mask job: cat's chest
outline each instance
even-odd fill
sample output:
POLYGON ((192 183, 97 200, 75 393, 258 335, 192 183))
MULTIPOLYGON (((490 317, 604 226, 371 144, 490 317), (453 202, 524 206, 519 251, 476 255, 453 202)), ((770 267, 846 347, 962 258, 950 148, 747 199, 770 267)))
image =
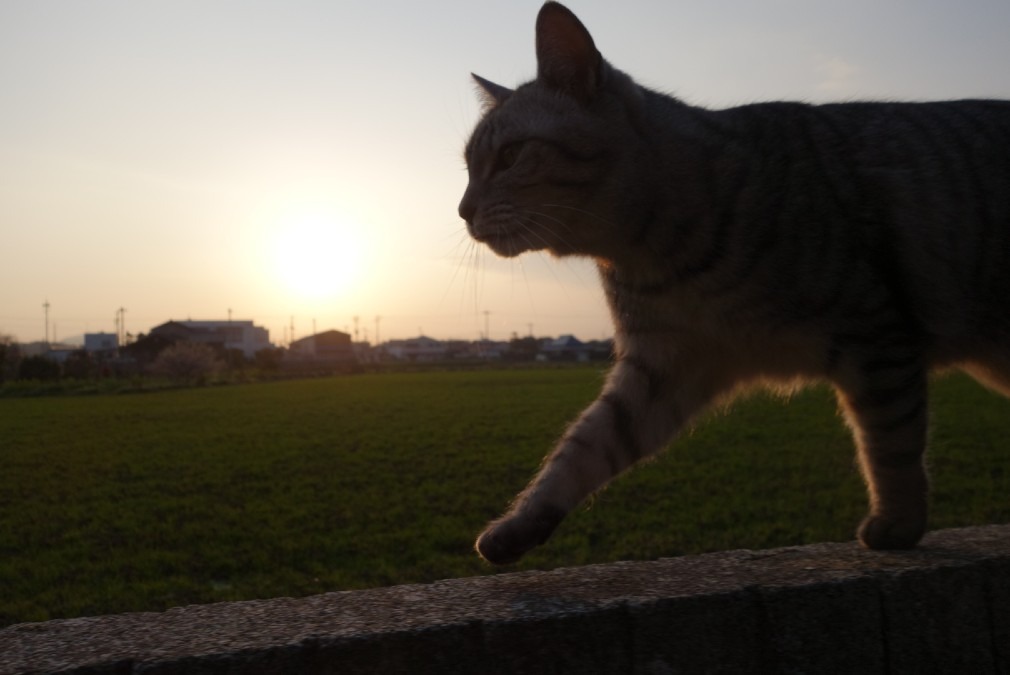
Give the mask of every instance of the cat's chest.
POLYGON ((694 367, 714 373, 731 372, 742 381, 750 379, 790 382, 800 377, 821 375, 831 341, 826 334, 802 325, 783 325, 769 319, 759 308, 750 311, 724 299, 706 297, 695 294, 674 292, 654 296, 615 294, 611 305, 621 351, 661 363, 679 362, 681 368, 694 367))
POLYGON ((664 363, 678 361, 682 367, 695 366, 704 370, 715 368, 720 372, 729 369, 740 379, 765 379, 769 381, 793 381, 796 377, 817 376, 822 372, 831 341, 827 333, 809 324, 778 321, 759 298, 744 294, 706 294, 690 288, 672 288, 653 293, 633 292, 626 288, 605 284, 621 348, 624 353, 643 354, 664 363))
POLYGON ((740 312, 731 298, 709 295, 692 288, 683 288, 675 286, 654 288, 637 288, 615 282, 611 279, 604 279, 604 288, 614 319, 620 329, 626 332, 665 332, 716 336, 757 326, 763 323, 762 319, 747 312, 740 312))

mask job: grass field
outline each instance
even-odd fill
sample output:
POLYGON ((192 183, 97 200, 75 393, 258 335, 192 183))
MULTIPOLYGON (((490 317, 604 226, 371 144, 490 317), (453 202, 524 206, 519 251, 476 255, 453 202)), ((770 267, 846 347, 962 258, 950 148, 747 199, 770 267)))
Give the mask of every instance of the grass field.
MULTIPOLYGON (((603 379, 599 368, 523 370, 369 375, 128 395, 1 400, 0 408, 0 625, 71 616, 165 608, 181 604, 311 593, 491 573, 470 550, 474 536, 526 482, 564 426, 596 393, 603 379)), ((850 539, 866 505, 849 438, 827 389, 814 388, 785 401, 757 395, 707 419, 660 458, 619 479, 590 506, 571 515, 547 545, 531 554, 517 569, 553 567, 621 559, 643 559, 730 548, 751 548, 850 539)), ((966 378, 954 376, 935 383, 931 463, 935 481, 932 528, 1010 521, 1010 401, 988 393, 966 378)))

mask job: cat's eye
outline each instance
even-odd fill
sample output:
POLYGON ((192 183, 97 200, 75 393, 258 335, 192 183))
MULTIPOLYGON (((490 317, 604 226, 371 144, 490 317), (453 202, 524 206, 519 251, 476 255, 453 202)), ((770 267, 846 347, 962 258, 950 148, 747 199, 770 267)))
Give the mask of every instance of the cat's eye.
POLYGON ((513 143, 503 147, 500 151, 498 157, 498 169, 503 170, 508 169, 515 165, 520 153, 521 145, 517 143, 513 143))

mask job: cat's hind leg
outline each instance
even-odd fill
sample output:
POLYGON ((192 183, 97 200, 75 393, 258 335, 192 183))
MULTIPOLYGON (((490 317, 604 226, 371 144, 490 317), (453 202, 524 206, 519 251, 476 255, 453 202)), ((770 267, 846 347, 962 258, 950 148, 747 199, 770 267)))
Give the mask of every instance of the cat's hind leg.
POLYGON ((517 498, 505 515, 489 524, 477 540, 475 548, 484 559, 495 564, 513 563, 534 547, 545 542, 567 514, 589 496, 603 487, 614 477, 640 460, 658 452, 691 417, 714 396, 713 380, 683 372, 684 378, 669 382, 665 370, 640 358, 624 357, 615 365, 601 394, 568 429, 558 444, 545 460, 538 474, 517 498))
POLYGON ((848 376, 836 381, 840 401, 853 432, 858 450, 860 466, 868 487, 870 511, 858 530, 859 542, 871 549, 912 549, 918 542, 926 529, 928 480, 924 464, 928 410, 926 371, 917 356, 907 351, 875 355, 861 360, 848 376))

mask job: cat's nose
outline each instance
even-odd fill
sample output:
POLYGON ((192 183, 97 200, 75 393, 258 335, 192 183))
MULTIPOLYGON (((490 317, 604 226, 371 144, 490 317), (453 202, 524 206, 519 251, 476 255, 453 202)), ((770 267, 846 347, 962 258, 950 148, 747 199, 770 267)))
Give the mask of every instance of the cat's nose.
POLYGON ((476 212, 476 207, 475 202, 468 188, 459 204, 458 210, 459 216, 469 224, 472 222, 476 212))

